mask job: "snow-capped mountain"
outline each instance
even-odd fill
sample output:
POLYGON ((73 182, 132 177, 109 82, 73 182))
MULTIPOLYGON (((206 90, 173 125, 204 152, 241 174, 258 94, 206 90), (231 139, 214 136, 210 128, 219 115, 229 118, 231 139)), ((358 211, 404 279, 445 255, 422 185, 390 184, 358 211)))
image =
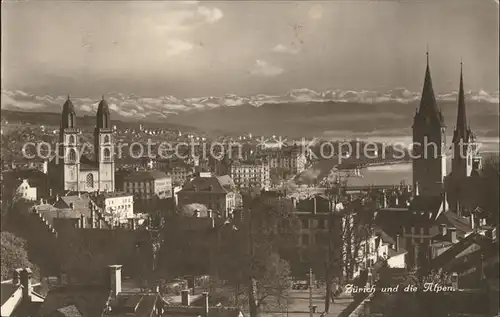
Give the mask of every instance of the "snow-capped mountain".
MULTIPOLYGON (((315 102, 328 102, 374 104, 387 102, 406 104, 420 100, 420 93, 412 92, 404 88, 397 88, 386 92, 341 90, 337 89, 322 91, 316 91, 306 88, 292 89, 284 95, 280 96, 265 95, 243 96, 228 94, 219 97, 215 96, 180 99, 170 95, 157 97, 142 97, 137 95, 114 92, 107 95, 106 99, 112 112, 122 117, 146 119, 151 118, 163 118, 183 112, 190 111, 212 109, 222 107, 234 107, 246 105, 257 107, 268 104, 304 103, 315 102)), ((34 95, 20 90, 2 90, 2 99, 1 108, 29 111, 59 112, 67 96, 34 95)), ((88 97, 72 97, 71 100, 80 114, 90 114, 96 111, 100 98, 93 99, 88 97)), ((499 92, 489 93, 481 89, 477 92, 470 91, 466 92, 466 100, 482 103, 499 103, 499 92)), ((435 97, 440 101, 447 101, 451 102, 457 100, 458 92, 454 91, 446 94, 439 94, 435 97)))

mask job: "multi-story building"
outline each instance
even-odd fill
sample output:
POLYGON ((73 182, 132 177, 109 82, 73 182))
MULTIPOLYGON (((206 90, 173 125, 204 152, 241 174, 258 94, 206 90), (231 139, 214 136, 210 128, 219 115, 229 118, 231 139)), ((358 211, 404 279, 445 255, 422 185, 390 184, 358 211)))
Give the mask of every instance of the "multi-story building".
POLYGON ((333 256, 343 261, 334 261, 341 266, 342 273, 350 278, 356 277, 364 269, 370 268, 379 261, 386 260, 393 267, 404 267, 406 250, 400 247, 399 236, 396 242, 381 229, 375 226, 370 231, 364 232, 359 231, 355 220, 358 215, 346 211, 345 207, 341 202, 332 207, 327 197, 320 195, 294 202, 296 209, 295 213, 300 222, 298 247, 299 253, 299 270, 303 272, 311 267, 321 276, 324 263, 327 257, 329 242, 331 238, 333 256), (342 248, 337 247, 341 241, 342 248), (337 216, 332 218, 332 212, 337 216), (332 238, 331 234, 338 235, 332 238), (329 225, 333 226, 331 232, 329 225))
POLYGON ((111 223, 115 225, 119 224, 128 223, 130 219, 134 218, 134 199, 132 194, 128 194, 123 192, 111 192, 107 193, 101 193, 97 195, 93 198, 95 202, 101 209, 103 213, 106 220, 111 223))
POLYGON ((177 194, 179 207, 183 207, 190 204, 200 204, 204 205, 209 209, 218 214, 224 219, 228 217, 236 208, 240 207, 241 200, 241 196, 236 190, 236 186, 229 176, 224 176, 216 177, 202 173, 199 176, 194 178, 185 184, 183 188, 177 194))
POLYGON ((172 185, 182 185, 188 181, 195 173, 195 167, 181 160, 170 160, 164 159, 166 160, 157 160, 157 166, 158 170, 163 171, 170 175, 172 179, 172 185))
POLYGON ((158 208, 158 205, 161 201, 172 197, 172 178, 165 173, 157 170, 153 170, 141 171, 137 170, 123 177, 123 191, 134 196, 134 200, 136 203, 136 211, 152 211, 151 208, 158 208))
POLYGON ((230 171, 230 175, 237 187, 244 188, 250 188, 250 187, 268 190, 270 186, 270 168, 268 163, 264 161, 260 160, 256 160, 252 161, 240 161, 234 162, 231 166, 230 171))
POLYGON ((270 168, 280 168, 289 170, 293 174, 298 174, 305 170, 307 163, 307 159, 300 147, 296 146, 284 147, 286 148, 265 150, 257 156, 267 161, 268 161, 270 168))

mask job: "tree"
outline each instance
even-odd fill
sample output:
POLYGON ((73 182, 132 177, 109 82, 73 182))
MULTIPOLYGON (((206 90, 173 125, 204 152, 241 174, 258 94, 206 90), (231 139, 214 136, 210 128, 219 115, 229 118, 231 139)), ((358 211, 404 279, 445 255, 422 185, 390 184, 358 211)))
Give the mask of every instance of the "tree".
POLYGON ((347 227, 342 225, 342 216, 339 212, 338 208, 340 204, 344 199, 346 192, 347 181, 345 180, 341 183, 338 178, 331 182, 328 181, 324 184, 328 187, 325 192, 329 202, 328 237, 328 250, 326 255, 325 268, 326 291, 325 298, 325 307, 324 311, 328 314, 330 306, 330 301, 333 297, 333 289, 332 284, 335 278, 341 278, 343 274, 342 275, 343 258, 342 253, 344 244, 343 239, 345 235, 344 229, 347 227))
POLYGON ((39 269, 29 261, 28 254, 26 247, 26 242, 24 239, 20 238, 9 232, 1 232, 1 279, 4 280, 12 278, 12 273, 15 269, 22 268, 30 268, 33 272, 34 276, 39 276, 39 269))
POLYGON ((248 285, 248 298, 250 317, 259 316, 261 308, 272 305, 272 298, 279 304, 286 296, 289 285, 290 268, 288 262, 280 257, 296 245, 297 237, 298 221, 295 216, 292 202, 284 198, 278 197, 266 197, 249 194, 244 196, 245 215, 240 225, 239 237, 249 246, 247 256, 243 258, 247 265, 241 266, 247 270, 242 277, 246 276, 248 285))
POLYGON ((347 193, 347 179, 339 179, 338 177, 331 181, 324 182, 327 188, 326 193, 330 205, 328 224, 329 235, 328 236, 328 249, 325 262, 326 293, 325 298, 325 312, 329 312, 330 302, 333 298, 334 289, 332 284, 335 280, 342 285, 345 278, 352 279, 355 271, 361 262, 367 262, 366 258, 369 252, 368 241, 373 234, 373 212, 376 208, 376 201, 372 192, 365 193, 363 197, 353 200, 347 193))

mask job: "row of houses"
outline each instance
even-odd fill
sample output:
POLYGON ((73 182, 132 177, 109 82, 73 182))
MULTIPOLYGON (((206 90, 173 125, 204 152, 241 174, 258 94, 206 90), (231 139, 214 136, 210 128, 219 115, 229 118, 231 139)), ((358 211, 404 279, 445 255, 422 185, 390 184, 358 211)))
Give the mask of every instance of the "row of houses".
POLYGON ((168 296, 160 291, 160 286, 155 286, 148 289, 141 288, 129 281, 123 280, 122 275, 122 265, 110 265, 102 270, 107 270, 106 274, 97 277, 93 282, 79 283, 61 279, 52 285, 46 296, 41 295, 35 290, 38 284, 34 283, 31 270, 24 268, 14 270, 12 280, 3 281, 1 285, 2 296, 1 303, 1 316, 8 317, 14 316, 33 317, 52 317, 75 316, 84 317, 107 316, 153 316, 232 317, 243 317, 243 313, 236 307, 223 307, 211 297, 208 292, 194 293, 190 290, 181 291, 181 296, 168 296))

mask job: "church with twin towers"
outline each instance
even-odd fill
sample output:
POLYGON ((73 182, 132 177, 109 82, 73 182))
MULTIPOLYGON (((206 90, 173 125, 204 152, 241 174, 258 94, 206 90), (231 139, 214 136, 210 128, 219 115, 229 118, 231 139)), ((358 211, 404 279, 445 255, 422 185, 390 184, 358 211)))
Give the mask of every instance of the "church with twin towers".
POLYGON ((69 95, 63 106, 61 118, 61 124, 59 134, 59 142, 58 155, 53 158, 49 164, 49 176, 51 180, 51 187, 58 193, 70 191, 75 192, 110 192, 115 190, 114 136, 110 123, 110 113, 108 105, 104 98, 99 102, 96 117, 96 124, 94 130, 94 157, 90 158, 82 154, 82 131, 77 124, 77 117, 73 103, 72 104, 69 95))
POLYGON ((445 201, 449 204, 450 209, 458 213, 463 209, 473 205, 470 200, 470 180, 479 175, 481 167, 481 159, 479 155, 475 136, 472 132, 467 121, 462 62, 461 64, 458 95, 458 100, 456 124, 453 133, 452 142, 449 146, 446 141, 446 127, 441 109, 437 104, 432 82, 429 61, 429 55, 427 52, 427 62, 424 83, 419 107, 416 111, 413 122, 413 162, 412 166, 414 195, 429 199, 445 196, 445 201), (451 172, 447 175, 447 160, 451 155, 451 172))

